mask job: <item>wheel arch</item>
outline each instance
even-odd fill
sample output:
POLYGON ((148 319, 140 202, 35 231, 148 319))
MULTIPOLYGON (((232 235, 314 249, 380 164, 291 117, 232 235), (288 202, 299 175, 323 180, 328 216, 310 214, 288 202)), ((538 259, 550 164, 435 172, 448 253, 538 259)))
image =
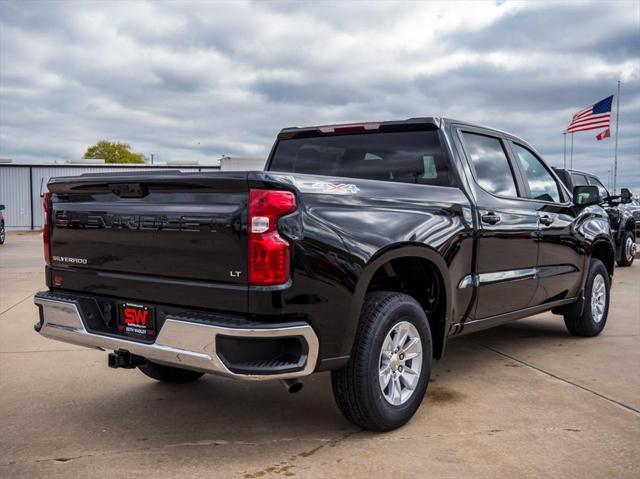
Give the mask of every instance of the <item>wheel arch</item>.
POLYGON ((370 286, 379 272, 392 265, 394 261, 415 259, 426 262, 438 276, 439 286, 439 304, 442 308, 440 317, 428 317, 431 326, 434 320, 438 322, 438 327, 432 329, 434 357, 439 359, 444 351, 451 315, 451 285, 447 266, 441 255, 431 247, 422 244, 410 243, 392 245, 374 254, 364 267, 361 273, 355 288, 351 305, 349 311, 348 326, 346 330, 342 350, 349 354, 352 348, 366 294, 370 291, 370 286))
POLYGON ((591 258, 596 258, 602 261, 607 269, 610 277, 613 277, 616 257, 616 249, 609 238, 601 237, 594 240, 591 246, 591 258))
POLYGON ((619 266, 628 266, 629 262, 626 258, 627 251, 626 250, 626 236, 631 233, 634 242, 636 239, 636 227, 637 225, 635 219, 630 214, 626 213, 621 221, 616 238, 616 259, 619 266))
POLYGON ((631 215, 626 221, 624 227, 625 231, 631 231, 635 235, 637 224, 635 219, 631 215))

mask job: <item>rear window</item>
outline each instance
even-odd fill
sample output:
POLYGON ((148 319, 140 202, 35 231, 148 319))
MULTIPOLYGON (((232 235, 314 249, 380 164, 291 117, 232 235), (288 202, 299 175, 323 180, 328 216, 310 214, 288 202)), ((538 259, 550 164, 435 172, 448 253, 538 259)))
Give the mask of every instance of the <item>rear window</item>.
POLYGON ((413 131, 409 132, 394 132, 325 136, 320 137, 279 140, 269 168, 272 171, 288 172, 411 183, 427 184, 437 186, 451 186, 455 184, 447 160, 442 150, 437 131, 413 131))

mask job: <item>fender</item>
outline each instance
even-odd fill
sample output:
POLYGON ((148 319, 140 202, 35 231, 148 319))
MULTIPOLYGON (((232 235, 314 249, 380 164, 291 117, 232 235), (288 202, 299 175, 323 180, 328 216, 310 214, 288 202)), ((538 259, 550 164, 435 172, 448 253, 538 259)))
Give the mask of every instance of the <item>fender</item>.
POLYGON ((356 286, 350 308, 342 349, 348 355, 351 351, 359 322, 359 317, 367 289, 375 272, 384 264, 391 260, 404 257, 416 257, 426 259, 434 265, 443 279, 446 305, 445 310, 445 327, 441 345, 439 347, 434 345, 434 349, 443 352, 451 319, 451 283, 447 265, 439 253, 430 247, 419 243, 401 243, 391 245, 375 253, 363 269, 356 286))
POLYGON ((611 256, 611 264, 605 264, 608 270, 612 272, 614 267, 615 259, 615 245, 609 236, 603 234, 595 237, 590 246, 590 250, 583 269, 584 272, 581 283, 581 287, 578 293, 576 302, 568 305, 552 309, 553 314, 580 316, 583 312, 585 301, 584 290, 588 273, 589 261, 595 248, 600 247, 600 244, 607 248, 611 256))
POLYGON ((617 226, 614 231, 612 225, 613 238, 617 242, 621 239, 622 235, 626 229, 627 224, 630 222, 635 223, 633 217, 628 211, 624 210, 620 210, 620 214, 618 218, 618 222, 617 226))
MULTIPOLYGON (((602 234, 595 237, 590 246, 589 259, 593 258, 593 251, 601 245, 605 245, 611 255, 611 264, 605 264, 610 274, 610 278, 613 274, 614 266, 616 258, 616 248, 615 244, 611 238, 603 234, 602 234)), ((588 261, 585 266, 582 284, 583 289, 584 288, 588 271, 588 261)))

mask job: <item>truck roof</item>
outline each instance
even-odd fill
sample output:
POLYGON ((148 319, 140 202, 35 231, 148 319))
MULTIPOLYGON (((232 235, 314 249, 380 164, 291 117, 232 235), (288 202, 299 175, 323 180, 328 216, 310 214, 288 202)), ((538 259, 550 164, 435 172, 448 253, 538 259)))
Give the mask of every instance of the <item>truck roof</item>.
MULTIPOLYGON (((570 173, 574 173, 588 176, 592 176, 597 178, 597 175, 587 172, 581 170, 571 169, 567 168, 566 171, 568 171, 570 173)), ((556 169, 561 169, 559 168, 558 168, 556 169)))
POLYGON ((410 129, 414 128, 418 129, 429 128, 441 128, 448 124, 454 124, 485 129, 510 137, 517 138, 516 136, 504 131, 494 128, 474 123, 449 118, 433 117, 415 117, 402 120, 380 121, 373 121, 319 125, 299 127, 288 127, 281 129, 278 135, 278 139, 287 139, 296 137, 309 136, 320 134, 364 132, 383 129, 389 131, 410 129))

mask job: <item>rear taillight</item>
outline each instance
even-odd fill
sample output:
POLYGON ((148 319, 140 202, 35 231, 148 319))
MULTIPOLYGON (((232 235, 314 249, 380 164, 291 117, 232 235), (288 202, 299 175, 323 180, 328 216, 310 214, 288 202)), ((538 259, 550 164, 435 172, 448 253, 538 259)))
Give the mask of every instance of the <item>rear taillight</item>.
POLYGON ((290 243, 280 236, 277 230, 277 221, 281 217, 296 210, 295 194, 285 191, 250 189, 249 212, 249 284, 254 285, 276 285, 285 283, 289 280, 290 260, 290 243))
POLYGON ((51 193, 46 191, 43 198, 43 209, 44 217, 43 232, 44 254, 44 258, 47 265, 51 265, 51 233, 52 223, 51 219, 52 213, 52 208, 51 193))

